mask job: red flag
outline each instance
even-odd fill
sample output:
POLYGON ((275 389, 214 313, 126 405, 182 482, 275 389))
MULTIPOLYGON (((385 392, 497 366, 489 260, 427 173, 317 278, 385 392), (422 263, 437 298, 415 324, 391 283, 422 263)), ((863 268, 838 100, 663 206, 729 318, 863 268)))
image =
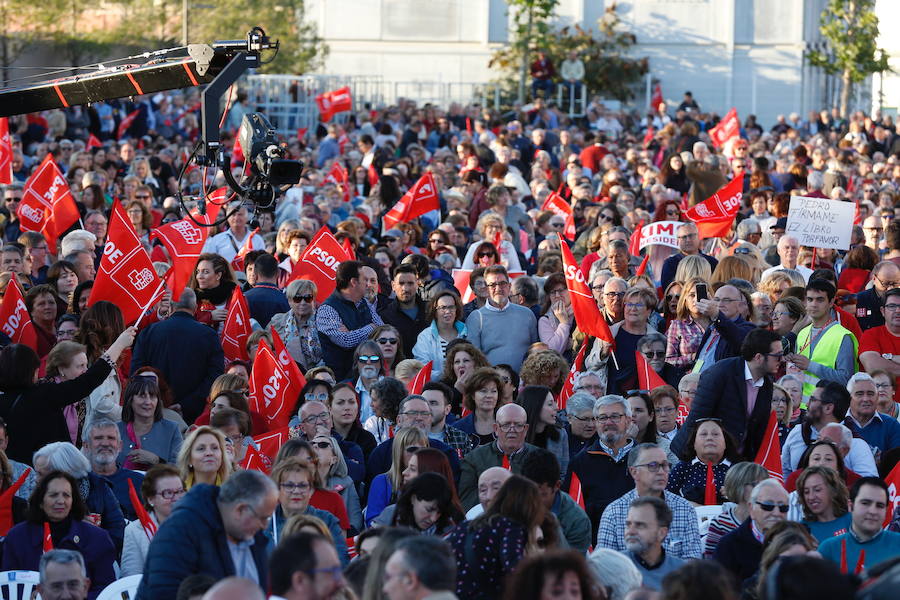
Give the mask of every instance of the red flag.
POLYGON ((258 449, 260 456, 265 460, 273 461, 281 447, 290 436, 288 427, 284 427, 279 429, 265 433, 253 436, 253 440, 258 449))
POLYGON ((0 331, 7 335, 13 343, 24 344, 37 351, 37 335, 25 303, 19 283, 13 276, 6 289, 5 295, 0 303, 0 331))
POLYGON ((43 553, 49 552, 54 549, 50 528, 49 523, 45 521, 43 525, 43 540, 42 547, 43 553))
POLYGON ((297 139, 303 141, 306 136, 308 129, 309 128, 303 127, 297 129, 297 139))
POLYGON ((423 386, 426 382, 430 381, 432 372, 433 361, 427 362, 411 381, 408 387, 410 394, 421 394, 423 386))
POLYGON ((564 385, 557 398, 557 404, 558 410, 565 410, 567 405, 567 400, 574 392, 575 376, 580 372, 584 370, 584 366, 586 354, 588 337, 586 337, 582 343, 577 353, 564 383, 564 385))
POLYGON ((581 481, 574 471, 571 474, 571 478, 569 492, 570 497, 584 510, 586 510, 585 505, 581 481))
POLYGON ((245 257, 252 249, 252 245, 254 237, 259 234, 259 228, 256 228, 245 240, 235 258, 231 261, 231 265, 234 270, 243 272, 245 268, 244 261, 245 257))
POLYGON ((732 108, 720 122, 716 126, 709 130, 709 135, 712 142, 715 146, 721 148, 731 139, 740 136, 740 123, 737 114, 736 108, 732 108))
POLYGON ((636 269, 635 274, 637 276, 645 274, 649 261, 650 257, 649 250, 642 260, 642 261, 638 268, 636 269))
POLYGON ((31 472, 31 468, 26 468, 17 480, 5 491, 0 496, 0 536, 5 537, 14 524, 13 520, 12 505, 14 496, 24 483, 31 472))
POLYGON ((345 184, 348 180, 348 174, 346 169, 339 161, 335 160, 332 164, 325 178, 325 181, 331 181, 337 184, 345 184))
POLYGON ((22 200, 17 210, 20 221, 20 228, 24 231, 37 231, 42 233, 48 245, 49 252, 55 255, 57 239, 79 219, 80 215, 65 178, 49 152, 40 165, 28 179, 24 187, 22 200))
POLYGON ((345 237, 342 242, 342 247, 345 253, 349 260, 356 260, 356 253, 351 238, 345 237))
POLYGON ((885 478, 884 480, 888 487, 889 493, 889 503, 884 524, 885 528, 890 522, 895 510, 900 504, 900 463, 898 463, 885 478))
POLYGON ((642 140, 642 146, 646 147, 653 139, 655 135, 655 130, 652 126, 648 127, 644 136, 642 140))
POLYGON ((556 192, 551 192, 542 206, 541 210, 548 210, 559 216, 562 216, 565 220, 564 236, 568 239, 574 242, 576 230, 573 213, 571 205, 556 192))
POLYGON ((297 392, 298 398, 300 391, 306 384, 306 380, 299 367, 287 350, 282 339, 274 327, 270 331, 273 342, 273 351, 279 363, 287 373, 290 383, 297 392))
POLYGON ((102 147, 102 144, 98 138, 94 134, 90 134, 85 147, 89 150, 95 147, 99 148, 102 147))
POLYGON ((654 370, 641 352, 635 351, 636 362, 636 366, 638 374, 639 388, 650 391, 660 386, 667 385, 665 381, 654 370))
POLYGON ((126 117, 124 117, 121 121, 117 130, 117 139, 121 139, 125 134, 139 114, 140 108, 128 114, 126 117))
POLYGON ((222 332, 221 343, 226 361, 240 360, 249 361, 249 354, 246 347, 247 340, 252 330, 248 305, 246 300, 239 286, 235 286, 229 304, 227 313, 222 332))
MULTIPOLYGON (((172 265, 166 276, 167 286, 175 300, 179 298, 190 279, 210 230, 209 227, 197 226, 190 217, 151 229, 150 238, 160 240, 168 252, 172 265)), ((217 205, 210 204, 211 208, 215 206, 215 212, 219 211, 217 205)), ((197 220, 201 221, 203 217, 197 216, 197 220)), ((205 217, 210 217, 209 212, 205 217)))
POLYGON ((654 112, 658 110, 660 104, 664 102, 664 98, 661 89, 661 85, 658 81, 654 86, 652 96, 650 102, 650 107, 654 112))
POLYGON ((314 282, 317 287, 317 302, 321 303, 334 291, 337 266, 342 262, 349 260, 342 246, 324 225, 316 234, 301 256, 299 261, 294 265, 290 278, 291 281, 298 279, 306 279, 314 282))
POLYGON ((642 232, 644 222, 642 219, 632 233, 629 242, 629 253, 633 256, 639 256, 641 248, 642 232))
POLYGON ((409 221, 426 213, 440 208, 437 190, 432 172, 426 172, 415 184, 383 217, 383 231, 393 228, 397 223, 409 221))
POLYGON ((108 237, 88 302, 88 307, 101 300, 111 301, 121 309, 126 325, 133 323, 153 304, 158 300, 163 290, 163 281, 158 277, 148 254, 141 244, 119 201, 115 200, 113 207, 108 230, 108 237))
POLYGON ((573 308, 576 323, 582 332, 610 343, 614 343, 612 334, 591 293, 585 281, 584 275, 578 266, 571 251, 565 243, 561 245, 565 277, 573 308))
POLYGON ((11 184, 13 180, 12 160, 13 156, 8 124, 8 118, 4 117, 0 119, 0 184, 11 184))
POLYGON ((376 169, 373 164, 370 164, 367 169, 367 177, 370 187, 376 185, 379 181, 379 175, 376 169))
POLYGON ((717 491, 712 461, 707 463, 706 483, 704 501, 704 505, 709 506, 718 504, 717 499, 717 491))
POLYGON ((323 122, 329 122, 335 113, 352 110, 352 97, 349 85, 341 88, 318 95, 315 100, 320 112, 320 120, 323 122))
POLYGON ((293 388, 287 374, 264 339, 260 339, 250 378, 250 409, 258 413, 264 417, 270 430, 287 427, 298 395, 295 391, 292 395, 293 388))
POLYGON ((157 531, 157 526, 144 507, 137 494, 132 479, 127 478, 129 498, 137 516, 148 539, 152 540, 157 531))
POLYGON ((763 442, 755 458, 754 462, 763 466, 768 470, 770 477, 783 483, 783 475, 781 457, 781 450, 777 424, 777 418, 774 411, 772 411, 769 418, 763 442))
POLYGON ((687 219, 694 222, 698 228, 700 238, 713 238, 726 236, 730 230, 741 204, 743 190, 744 174, 742 173, 717 191, 714 195, 700 203, 688 209, 684 214, 687 219))
POLYGON ((268 474, 271 468, 271 461, 262 456, 251 444, 247 448, 245 456, 239 465, 245 470, 256 470, 266 474, 268 474))

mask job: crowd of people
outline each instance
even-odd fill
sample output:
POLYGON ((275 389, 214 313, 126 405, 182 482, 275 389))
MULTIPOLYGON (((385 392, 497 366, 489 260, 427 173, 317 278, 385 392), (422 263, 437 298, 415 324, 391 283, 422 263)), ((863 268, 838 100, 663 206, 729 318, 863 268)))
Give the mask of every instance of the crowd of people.
MULTIPOLYGON (((228 206, 228 220, 210 234, 183 293, 165 296, 135 323, 127 323, 119 305, 91 296, 114 200, 118 200, 161 276, 173 261, 152 231, 204 203, 223 175, 185 165, 198 131, 195 89, 9 118, 15 183, 3 187, 0 293, 19 287, 37 335, 36 347, 10 342, 15 328, 0 332, 0 515, 6 515, 0 569, 39 571, 42 598, 93 598, 117 579, 141 574, 137 598, 432 599, 664 599, 887 598, 899 575, 900 515, 890 477, 900 459, 900 127, 888 116, 829 112, 782 117, 768 130, 748 116, 738 137, 716 148, 707 133, 718 119, 688 94, 675 112, 662 103, 645 116, 609 111, 596 99, 577 121, 541 98, 504 116, 476 105, 439 107, 403 100, 383 109, 357 112, 286 142, 288 155, 306 167, 272 212, 238 201, 228 206), (290 434, 262 468, 246 468, 270 427, 249 387, 257 346, 277 334, 306 381, 291 410, 290 434), (27 178, 49 152, 65 176, 82 218, 57 241, 22 229, 17 211, 27 178), (796 195, 856 204, 859 216, 848 250, 806 247, 786 231, 788 208, 796 195), (687 211, 739 176, 745 177, 741 207, 727 236, 704 239, 687 211), (330 295, 295 268, 322 227, 356 255, 337 265, 330 295), (426 172, 435 177, 440 209, 383 228, 381 219, 426 172), (225 360, 221 333, 237 286, 245 295, 253 330, 246 343, 250 360, 225 360), (575 317, 570 279, 584 279, 612 338, 589 336, 575 317), (638 248, 631 242, 636 228, 660 221, 674 222, 675 241, 638 248), (782 472, 757 463, 774 412, 782 472), (552 193, 564 198, 572 217, 544 208, 552 193), (416 376, 430 362, 431 378, 411 393, 416 376), (563 251, 573 254, 581 273, 563 269, 563 251), (329 175, 337 162, 347 170, 347 184, 329 175)), ((223 119, 225 144, 254 103, 242 90, 223 119)))

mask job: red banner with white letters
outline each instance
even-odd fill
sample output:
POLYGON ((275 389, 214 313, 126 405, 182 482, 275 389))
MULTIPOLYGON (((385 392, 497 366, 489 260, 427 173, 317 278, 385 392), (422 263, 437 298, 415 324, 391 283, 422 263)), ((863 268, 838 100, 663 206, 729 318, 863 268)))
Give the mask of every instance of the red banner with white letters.
POLYGON ((299 390, 295 389, 289 379, 287 372, 283 369, 275 355, 264 339, 260 339, 253 365, 250 378, 250 409, 258 413, 266 420, 269 431, 288 426, 294 406, 299 395, 299 390))
POLYGON ((8 124, 8 117, 0 118, 0 184, 11 184, 13 181, 12 158, 13 157, 11 141, 8 124))
POLYGON ((320 120, 323 122, 329 122, 336 113, 352 110, 352 97, 349 85, 344 87, 318 95, 315 100, 320 112, 320 120))
POLYGON ((740 123, 737 114, 736 108, 732 108, 720 122, 716 126, 709 130, 709 135, 712 142, 716 147, 721 148, 731 139, 740 136, 740 123))
POLYGON ((62 173, 54 161, 52 155, 48 153, 44 160, 28 179, 24 187, 22 200, 17 211, 20 221, 20 228, 24 231, 34 231, 42 233, 48 245, 48 251, 52 254, 56 254, 56 244, 59 237, 81 217, 70 191, 69 186, 62 173))
POLYGON ((151 260, 138 238, 120 203, 117 199, 113 206, 109 222, 108 237, 88 302, 88 307, 101 300, 112 302, 120 308, 126 325, 134 323, 147 309, 159 299, 163 290, 163 282, 157 275, 151 260))
POLYGON ((558 216, 562 216, 565 220, 564 236, 571 241, 575 240, 576 227, 575 226, 573 212, 571 205, 556 192, 551 192, 542 206, 541 210, 550 211, 558 216))
POLYGON ((579 329, 588 335, 613 343, 613 337, 606 321, 600 312, 598 306, 572 253, 566 244, 561 245, 565 277, 573 308, 575 319, 579 329))
POLYGON ((305 377, 300 370, 299 366, 287 350, 283 341, 275 328, 273 327, 269 329, 273 340, 272 349, 279 363, 286 372, 292 385, 299 391, 306 385, 306 381, 305 377))
POLYGON ((766 431, 762 444, 755 458, 754 462, 766 468, 771 478, 776 479, 780 482, 784 481, 782 468, 780 439, 777 426, 778 422, 775 411, 771 411, 769 419, 767 424, 766 431))
POLYGON ((289 280, 304 279, 312 281, 316 284, 317 290, 316 302, 322 303, 335 290, 336 269, 340 263, 349 260, 342 246, 328 229, 323 226, 316 234, 294 266, 289 280))
POLYGON ((700 238, 714 238, 727 236, 741 206, 743 190, 744 174, 742 173, 718 190, 713 196, 692 207, 684 213, 685 217, 697 225, 700 238))
MULTIPOLYGON (((168 288, 172 293, 173 298, 177 301, 190 279, 211 228, 201 224, 214 222, 221 205, 214 200, 208 207, 208 211, 206 215, 195 214, 193 219, 189 217, 154 228, 150 233, 150 238, 160 240, 168 252, 172 265, 166 275, 166 283, 168 288)), ((222 188, 210 195, 211 200, 220 190, 222 199, 226 188, 222 188)))
POLYGON ((18 282, 15 278, 11 278, 0 305, 0 330, 14 343, 26 345, 37 351, 37 338, 35 329, 24 301, 23 294, 18 282))
POLYGON ((249 308, 246 300, 239 286, 235 286, 228 307, 227 315, 223 326, 221 342, 226 362, 237 360, 249 361, 249 354, 246 347, 246 343, 252 329, 250 322, 249 308))
POLYGON ((387 231, 402 222, 408 222, 414 218, 440 208, 437 190, 432 172, 426 172, 415 184, 383 217, 383 231, 387 231))
POLYGON ((567 376, 562 389, 557 398, 557 402, 558 410, 565 410, 567 405, 567 401, 574 392, 575 378, 578 373, 584 371, 588 338, 585 338, 582 343, 574 359, 567 376))

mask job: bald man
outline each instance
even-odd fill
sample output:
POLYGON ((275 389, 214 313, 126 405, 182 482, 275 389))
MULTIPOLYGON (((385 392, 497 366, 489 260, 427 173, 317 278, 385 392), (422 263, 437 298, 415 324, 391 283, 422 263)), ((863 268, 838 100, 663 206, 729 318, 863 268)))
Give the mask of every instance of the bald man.
POLYGON ((471 520, 480 515, 485 511, 505 481, 512 475, 511 471, 502 467, 490 467, 479 475, 478 484, 478 497, 479 503, 466 513, 466 519, 471 520))
POLYGON ((526 456, 536 448, 525 442, 528 429, 526 411, 518 404, 506 404, 497 411, 493 428, 496 441, 479 447, 467 454, 462 463, 459 491, 464 510, 468 511, 478 503, 478 482, 481 474, 491 467, 509 468, 513 473, 520 474, 526 456))
POLYGON ((236 577, 229 577, 222 580, 215 585, 203 596, 202 600, 265 600, 265 596, 259 586, 254 582, 244 578, 236 577))

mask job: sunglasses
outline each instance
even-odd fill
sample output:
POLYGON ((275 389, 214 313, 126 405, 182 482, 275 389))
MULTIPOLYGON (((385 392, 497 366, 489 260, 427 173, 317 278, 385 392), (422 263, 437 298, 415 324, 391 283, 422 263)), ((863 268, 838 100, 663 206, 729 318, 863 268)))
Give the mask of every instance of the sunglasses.
POLYGON ((413 454, 419 450, 423 448, 415 445, 411 445, 406 447, 405 451, 410 454, 413 454))
POLYGON ((484 257, 495 257, 495 254, 491 252, 487 252, 483 253, 478 253, 477 257, 479 258, 484 257))
POLYGON ((371 356, 361 355, 358 357, 358 361, 363 362, 375 363, 380 361, 380 358, 377 356, 371 356))
POLYGON ((297 295, 293 296, 292 300, 297 303, 303 302, 312 303, 315 297, 311 295, 297 295))
POLYGON ((789 510, 789 505, 758 502, 755 503, 764 511, 767 512, 771 512, 776 509, 783 514, 786 514, 789 510))
POLYGON ((332 447, 330 442, 326 441, 320 441, 318 442, 313 442, 312 445, 313 447, 321 449, 331 448, 332 447))
POLYGON ((666 354, 666 351, 647 351, 642 354, 647 358, 665 358, 666 354))
POLYGON ((397 345, 399 340, 396 338, 377 338, 376 341, 379 344, 383 345, 388 344, 393 345, 397 345))

